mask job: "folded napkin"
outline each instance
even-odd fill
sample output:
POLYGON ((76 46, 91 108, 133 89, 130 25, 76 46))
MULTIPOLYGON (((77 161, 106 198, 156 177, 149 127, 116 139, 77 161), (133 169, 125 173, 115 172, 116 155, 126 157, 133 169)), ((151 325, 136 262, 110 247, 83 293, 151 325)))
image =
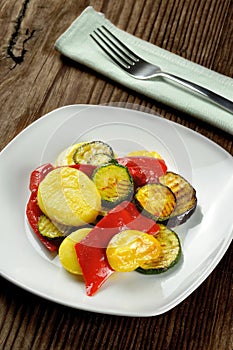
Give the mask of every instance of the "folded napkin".
POLYGON ((109 57, 105 54, 91 38, 89 34, 93 32, 96 28, 102 25, 107 25, 110 30, 115 34, 129 47, 142 57, 150 62, 160 66, 162 70, 174 74, 210 89, 215 92, 233 101, 233 79, 217 73, 145 41, 121 30, 114 26, 102 13, 97 12, 89 5, 71 25, 58 39, 55 44, 55 48, 64 55, 91 68, 96 71, 129 88, 162 103, 190 114, 216 126, 233 135, 233 114, 218 107, 190 91, 172 83, 167 80, 155 78, 148 80, 137 80, 127 74, 113 63, 109 57))

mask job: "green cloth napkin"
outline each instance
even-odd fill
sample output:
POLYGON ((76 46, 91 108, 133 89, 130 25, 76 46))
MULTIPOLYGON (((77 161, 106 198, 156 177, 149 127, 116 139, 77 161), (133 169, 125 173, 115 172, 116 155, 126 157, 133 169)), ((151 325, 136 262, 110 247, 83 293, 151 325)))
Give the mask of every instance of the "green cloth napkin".
POLYGON ((137 80, 127 74, 113 63, 109 57, 105 54, 91 38, 89 34, 93 32, 98 26, 107 24, 109 29, 114 33, 129 47, 139 55, 152 63, 160 66, 162 70, 179 76, 210 89, 215 92, 233 101, 233 79, 217 73, 147 42, 121 30, 116 27, 101 13, 97 12, 89 5, 71 25, 58 39, 55 44, 55 48, 64 55, 91 68, 96 71, 127 87, 162 103, 187 113, 233 134, 233 115, 209 102, 199 96, 164 79, 155 78, 148 80, 137 80))

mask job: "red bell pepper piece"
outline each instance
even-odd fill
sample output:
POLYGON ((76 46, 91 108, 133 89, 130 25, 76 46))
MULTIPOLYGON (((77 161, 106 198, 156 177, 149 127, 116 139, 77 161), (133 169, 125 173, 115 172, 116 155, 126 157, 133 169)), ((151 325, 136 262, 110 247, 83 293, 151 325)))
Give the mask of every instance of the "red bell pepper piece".
POLYGON ((139 187, 151 182, 151 183, 158 182, 159 177, 166 173, 167 167, 165 161, 162 159, 150 157, 138 157, 125 157, 117 159, 118 163, 127 167, 134 181, 135 188, 139 187))
POLYGON ((38 229, 38 222, 41 215, 43 214, 38 205, 37 201, 37 197, 38 187, 40 183, 50 171, 51 171, 55 168, 49 163, 36 168, 31 174, 29 188, 31 192, 31 194, 26 207, 26 215, 29 223, 32 229, 37 236, 40 240, 45 246, 45 247, 51 251, 57 251, 58 249, 58 245, 48 239, 47 239, 41 235, 38 229))
POLYGON ((96 168, 96 166, 89 164, 73 164, 75 165, 70 165, 68 166, 76 169, 78 169, 84 173, 89 177, 91 178, 93 172, 96 168))
POLYGON ((96 225, 84 239, 76 244, 75 248, 79 263, 81 267, 86 285, 86 291, 87 295, 92 296, 101 286, 114 271, 109 265, 106 254, 106 249, 109 242, 114 235, 125 229, 137 229, 152 234, 156 234, 159 230, 159 226, 152 220, 141 215, 133 203, 125 201, 120 204, 113 209, 103 218, 96 225))
POLYGON ((49 163, 48 163, 46 164, 45 164, 36 168, 31 174, 30 178, 30 182, 29 187, 30 191, 36 190, 37 191, 40 183, 50 171, 51 171, 55 168, 49 163))

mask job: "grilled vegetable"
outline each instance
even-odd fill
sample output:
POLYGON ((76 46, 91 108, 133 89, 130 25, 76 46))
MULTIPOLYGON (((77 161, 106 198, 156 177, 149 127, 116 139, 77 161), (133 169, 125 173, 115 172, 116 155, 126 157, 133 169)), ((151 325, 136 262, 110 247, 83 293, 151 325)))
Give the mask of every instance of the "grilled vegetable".
POLYGON ((96 166, 89 164, 75 164, 68 166, 72 168, 78 169, 88 176, 89 177, 91 178, 92 175, 94 170, 96 169, 96 166))
POLYGON ((111 240, 114 235, 125 229, 134 230, 139 230, 154 235, 159 232, 159 226, 152 220, 140 214, 135 205, 130 202, 124 201, 108 212, 108 214, 99 221, 86 237, 75 245, 75 249, 85 282, 87 295, 91 296, 95 293, 114 271, 109 264, 106 255, 106 249, 110 240, 111 240))
POLYGON ((38 204, 42 203, 41 211, 44 210, 48 217, 53 221, 63 225, 80 227, 86 224, 95 222, 96 218, 99 214, 101 209, 101 197, 93 181, 85 174, 81 171, 72 167, 65 167, 60 167, 53 170, 40 182, 38 193, 40 194, 38 204))
POLYGON ((76 144, 75 144, 68 147, 61 152, 58 156, 56 160, 54 165, 57 167, 59 166, 63 166, 72 165, 76 163, 73 160, 73 156, 77 148, 81 146, 85 142, 81 142, 76 144))
POLYGON ((100 166, 107 163, 111 162, 113 158, 112 157, 111 155, 103 153, 99 153, 94 155, 93 155, 91 159, 91 161, 92 165, 99 166, 100 166))
POLYGON ((170 228, 181 224, 185 222, 194 212, 196 208, 197 203, 196 192, 189 182, 179 175, 175 173, 171 172, 167 172, 167 173, 160 177, 159 182, 166 186, 170 188, 174 194, 176 198, 176 205, 174 211, 172 212, 167 224, 170 228))
POLYGON ((33 231, 46 248, 51 251, 57 251, 58 247, 58 242, 49 240, 49 239, 41 235, 38 228, 38 224, 40 216, 43 214, 39 206, 38 205, 37 197, 38 187, 40 183, 48 173, 54 169, 52 165, 50 164, 46 164, 44 165, 39 167, 34 170, 31 174, 30 179, 30 183, 29 188, 31 192, 31 194, 27 203, 26 210, 26 215, 29 223, 33 231))
POLYGON ((94 171, 92 179, 96 186, 100 194, 102 200, 103 206, 110 207, 114 206, 122 201, 127 200, 132 198, 134 189, 133 181, 131 176, 127 168, 123 166, 116 163, 110 163, 102 166, 98 168, 94 171))
POLYGON ((91 141, 93 142, 88 142, 80 145, 75 151, 73 155, 73 159, 74 163, 79 164, 79 163, 84 164, 100 165, 104 164, 110 160, 114 158, 114 153, 111 147, 107 144, 101 141, 91 141))
POLYGON ((168 187, 161 184, 151 183, 139 188, 136 193, 135 196, 136 203, 140 210, 142 210, 144 214, 157 221, 162 222, 168 219, 172 213, 175 207, 176 203, 176 198, 172 191, 168 187))
POLYGON ((159 153, 158 153, 155 151, 141 150, 137 150, 139 151, 133 151, 127 154, 127 157, 147 157, 159 159, 163 159, 162 158, 159 153))
POLYGON ((59 248, 58 255, 59 253, 59 259, 62 265, 68 272, 79 275, 82 275, 82 271, 77 258, 75 247, 76 244, 86 237, 91 230, 91 228, 82 228, 73 232, 63 240, 59 248))
POLYGON ((196 192, 189 182, 179 175, 173 172, 167 172, 167 165, 156 152, 143 150, 132 152, 123 158, 116 158, 112 149, 109 145, 101 141, 79 143, 69 147, 60 154, 57 160, 58 167, 54 168, 50 163, 36 169, 32 172, 29 186, 31 193, 26 210, 27 217, 30 225, 43 244, 51 251, 58 251, 60 262, 67 271, 76 274, 82 274, 85 282, 87 295, 93 295, 114 271, 126 272, 135 270, 144 274, 158 274, 168 270, 178 262, 182 254, 180 241, 176 233, 170 228, 186 221, 193 213, 197 204, 196 192), (75 227, 79 227, 86 226, 72 233, 75 227))
POLYGON ((30 176, 30 179, 29 188, 31 192, 39 190, 38 189, 38 187, 41 181, 45 178, 48 173, 54 169, 54 168, 51 163, 47 163, 43 165, 38 167, 34 170, 32 172, 30 176))
POLYGON ((160 230, 156 237, 156 238, 160 244, 161 249, 159 257, 153 260, 144 263, 135 271, 145 274, 158 274, 166 271, 172 267, 177 264, 182 254, 180 242, 178 237, 176 233, 162 224, 159 224, 160 230))
POLYGON ((41 215, 38 222, 38 228, 41 235, 50 239, 59 238, 64 237, 64 235, 52 222, 46 215, 41 215))
POLYGON ((154 183, 158 182, 159 177, 166 173, 167 167, 163 159, 153 158, 155 157, 139 156, 126 156, 128 157, 119 158, 117 159, 118 163, 127 167, 134 181, 135 189, 144 185, 148 183, 154 183))
POLYGON ((108 261, 112 269, 119 272, 128 272, 133 271, 143 263, 152 260, 157 259, 160 254, 160 245, 158 241, 154 236, 144 232, 137 230, 124 230, 113 236, 109 243, 107 247, 106 253, 108 261))

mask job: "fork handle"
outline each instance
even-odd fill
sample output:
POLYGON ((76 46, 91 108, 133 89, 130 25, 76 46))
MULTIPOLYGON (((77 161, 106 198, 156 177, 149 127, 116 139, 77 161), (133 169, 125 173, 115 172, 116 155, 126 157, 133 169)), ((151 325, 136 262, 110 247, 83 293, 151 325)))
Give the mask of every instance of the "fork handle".
POLYGON ((160 75, 184 86, 212 101, 215 104, 223 108, 227 111, 231 113, 233 113, 233 102, 227 99, 220 95, 219 95, 208 89, 191 82, 172 74, 168 73, 161 72, 161 74, 160 75))

